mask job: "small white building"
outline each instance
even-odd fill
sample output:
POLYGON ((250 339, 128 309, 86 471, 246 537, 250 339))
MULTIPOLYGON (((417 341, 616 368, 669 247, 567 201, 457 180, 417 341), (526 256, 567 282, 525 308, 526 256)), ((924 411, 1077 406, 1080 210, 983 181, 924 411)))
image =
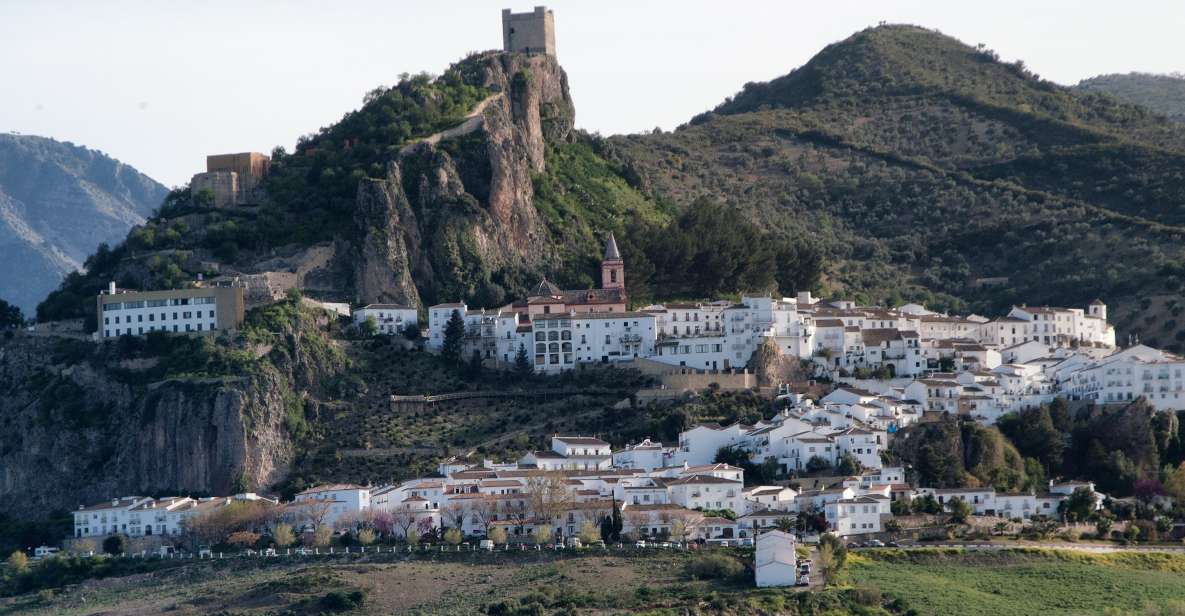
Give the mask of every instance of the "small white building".
POLYGON ((352 318, 355 325, 360 326, 370 318, 374 319, 379 333, 388 335, 401 334, 408 326, 418 326, 418 315, 415 308, 397 304, 371 304, 353 311, 352 318))
POLYGON ((794 535, 777 530, 771 530, 757 535, 755 555, 755 576, 756 586, 761 587, 794 586, 797 578, 796 540, 794 535))
POLYGON ((665 455, 663 446, 661 442, 654 442, 647 438, 636 444, 628 445, 612 454, 612 465, 616 468, 628 468, 652 471, 665 466, 665 455))
POLYGON ((359 513, 370 507, 370 488, 352 484, 328 484, 310 488, 297 494, 294 499, 297 506, 303 505, 303 522, 310 527, 315 523, 314 517, 320 517, 320 523, 333 528, 341 518, 346 516, 359 513))

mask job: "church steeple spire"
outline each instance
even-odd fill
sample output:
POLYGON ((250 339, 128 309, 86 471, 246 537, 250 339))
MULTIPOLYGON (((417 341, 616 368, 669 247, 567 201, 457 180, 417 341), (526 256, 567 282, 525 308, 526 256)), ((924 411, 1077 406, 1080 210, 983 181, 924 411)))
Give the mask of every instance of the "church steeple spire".
POLYGON ((605 243, 604 256, 601 266, 602 274, 602 289, 624 289, 624 263, 613 234, 611 231, 605 243))

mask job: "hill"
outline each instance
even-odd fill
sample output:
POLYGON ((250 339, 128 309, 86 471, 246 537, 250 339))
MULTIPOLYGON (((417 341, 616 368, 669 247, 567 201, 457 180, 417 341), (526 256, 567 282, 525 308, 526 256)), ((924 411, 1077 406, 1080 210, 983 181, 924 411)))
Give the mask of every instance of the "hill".
POLYGON ((755 224, 795 241, 819 247, 827 264, 825 279, 833 292, 879 303, 921 300, 936 307, 994 313, 1014 303, 1082 305, 1099 295, 1110 301, 1122 332, 1181 350, 1180 327, 1146 311, 1140 298, 1177 294, 1184 280, 1181 237, 1185 230, 1185 130, 1144 108, 1101 95, 1080 93, 1040 79, 1021 63, 1003 64, 988 48, 972 47, 937 32, 913 26, 881 26, 829 46, 803 66, 771 82, 746 84, 740 93, 673 132, 613 137, 611 141, 644 194, 680 208, 706 197, 734 208, 755 224))
POLYGON ((127 165, 96 151, 51 139, 28 135, 0 134, 0 261, 6 265, 0 271, 0 297, 19 306, 30 318, 37 303, 70 272, 81 269, 87 258, 101 242, 119 242, 132 226, 142 223, 161 202, 167 191, 165 187, 127 165))
POLYGON ((1115 74, 1101 75, 1080 81, 1073 89, 1081 92, 1110 94, 1119 99, 1131 103, 1141 105, 1176 122, 1185 122, 1185 76, 1178 74, 1166 75, 1134 72, 1126 74, 1115 74))

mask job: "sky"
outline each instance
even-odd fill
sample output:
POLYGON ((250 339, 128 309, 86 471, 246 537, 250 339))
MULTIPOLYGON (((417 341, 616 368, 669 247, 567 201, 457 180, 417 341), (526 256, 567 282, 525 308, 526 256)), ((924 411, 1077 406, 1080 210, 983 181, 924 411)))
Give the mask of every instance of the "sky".
MULTIPOLYGON (((394 85, 400 73, 440 72, 469 51, 501 48, 500 9, 527 11, 534 5, 527 2, 367 0, 201 0, 0 0, 0 130, 47 136, 100 150, 171 186, 182 185, 203 168, 206 154, 270 150, 280 144, 291 150, 297 138, 333 122, 360 105, 363 94, 379 85, 394 85)), ((1020 59, 1041 76, 1067 85, 1098 74, 1121 72, 1185 72, 1185 1, 1001 0, 990 2, 939 0, 716 1, 554 0, 558 57, 569 76, 578 127, 605 135, 673 128, 738 91, 745 82, 770 80, 803 64, 826 45, 880 22, 918 24, 997 51, 1005 61, 1020 59)))

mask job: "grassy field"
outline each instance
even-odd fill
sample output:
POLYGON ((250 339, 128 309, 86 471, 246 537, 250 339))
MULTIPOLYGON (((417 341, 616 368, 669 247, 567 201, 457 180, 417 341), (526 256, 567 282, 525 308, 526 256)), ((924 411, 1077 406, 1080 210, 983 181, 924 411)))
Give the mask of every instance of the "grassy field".
POLYGON ((154 571, 85 582, 59 589, 0 600, 0 615, 197 614, 291 615, 334 613, 439 616, 490 614, 495 616, 542 615, 606 616, 611 614, 757 616, 792 615, 991 615, 1128 614, 1165 616, 1185 613, 1185 555, 1131 553, 1099 555, 1033 550, 989 554, 942 550, 914 552, 888 551, 849 555, 849 568, 841 587, 809 593, 788 589, 756 589, 752 586, 751 555, 738 551, 715 552, 731 566, 731 574, 695 576, 690 566, 703 556, 681 552, 537 553, 391 555, 295 561, 240 559, 169 566, 154 571))
POLYGON ((848 575, 857 586, 879 588, 923 615, 984 614, 999 616, 1078 614, 1097 614, 1109 609, 1119 614, 1176 613, 1185 605, 1185 555, 1133 553, 1095 554, 1030 550, 1001 553, 962 553, 937 550, 924 552, 883 551, 852 555, 848 575))

